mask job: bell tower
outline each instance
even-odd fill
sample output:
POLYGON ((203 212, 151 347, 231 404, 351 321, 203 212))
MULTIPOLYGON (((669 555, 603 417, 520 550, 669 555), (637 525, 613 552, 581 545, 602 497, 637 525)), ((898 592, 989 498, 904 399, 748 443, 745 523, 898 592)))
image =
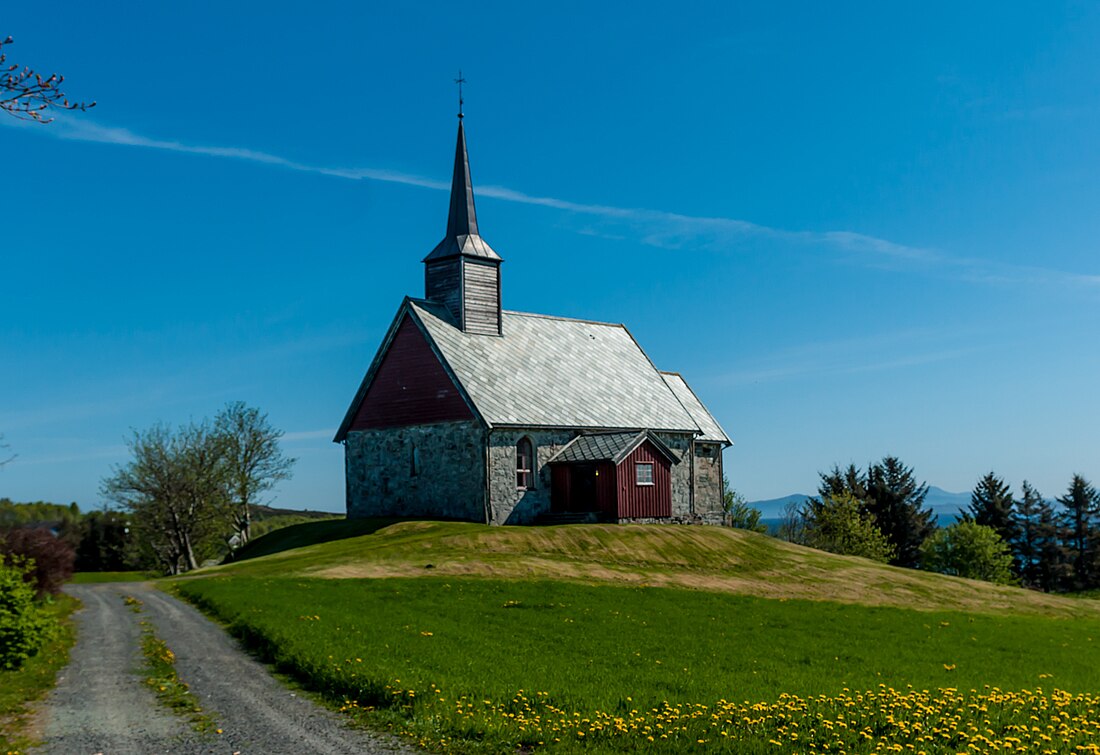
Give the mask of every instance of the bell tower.
POLYGON ((502 335, 500 266, 503 260, 479 235, 463 123, 460 111, 457 141, 446 234, 444 238, 423 261, 425 265, 425 298, 443 304, 451 314, 455 325, 464 332, 497 336, 502 335))

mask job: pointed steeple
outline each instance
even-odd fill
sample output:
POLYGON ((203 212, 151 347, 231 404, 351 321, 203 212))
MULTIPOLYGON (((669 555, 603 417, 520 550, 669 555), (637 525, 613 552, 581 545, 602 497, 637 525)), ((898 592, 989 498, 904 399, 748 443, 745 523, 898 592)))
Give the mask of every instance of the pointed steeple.
POLYGON ((478 235, 473 192, 470 174, 469 162, 463 126, 460 119, 459 124, 447 227, 446 236, 451 237, 462 235, 478 235))
POLYGON ((423 261, 425 265, 425 297, 446 306, 458 328, 465 332, 486 335, 500 335, 502 331, 500 277, 501 258, 479 235, 469 163, 461 111, 459 123, 446 234, 444 238, 423 261))
POLYGON ((446 234, 444 238, 423 261, 427 262, 461 255, 484 259, 501 260, 500 256, 479 236, 474 200, 474 196, 463 124, 460 116, 459 123, 446 234))

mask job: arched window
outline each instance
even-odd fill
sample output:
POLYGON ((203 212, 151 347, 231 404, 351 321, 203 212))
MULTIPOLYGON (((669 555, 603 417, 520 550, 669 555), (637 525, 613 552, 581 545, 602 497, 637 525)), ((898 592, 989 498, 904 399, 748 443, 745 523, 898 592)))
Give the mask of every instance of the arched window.
POLYGON ((527 437, 522 437, 516 445, 516 484, 518 490, 526 490, 534 487, 534 451, 532 441, 527 437))

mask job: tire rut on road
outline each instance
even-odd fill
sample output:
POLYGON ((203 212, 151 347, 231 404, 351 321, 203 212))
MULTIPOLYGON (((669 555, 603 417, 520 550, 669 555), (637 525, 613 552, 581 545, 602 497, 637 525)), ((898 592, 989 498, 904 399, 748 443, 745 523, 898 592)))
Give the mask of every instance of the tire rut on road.
POLYGON ((70 664, 44 708, 46 744, 40 753, 179 753, 238 753, 343 755, 417 752, 394 738, 351 728, 338 715, 295 693, 274 679, 265 666, 244 652, 235 640, 193 608, 145 583, 117 583, 97 585, 72 585, 65 589, 85 603, 78 615, 78 638, 70 664), (176 654, 176 670, 222 733, 203 736, 195 733, 184 722, 162 710, 134 672, 141 666, 139 619, 150 621, 158 637, 176 654), (132 595, 143 602, 143 613, 137 615, 123 604, 123 595, 132 595), (73 730, 78 722, 95 723, 91 730, 73 730))

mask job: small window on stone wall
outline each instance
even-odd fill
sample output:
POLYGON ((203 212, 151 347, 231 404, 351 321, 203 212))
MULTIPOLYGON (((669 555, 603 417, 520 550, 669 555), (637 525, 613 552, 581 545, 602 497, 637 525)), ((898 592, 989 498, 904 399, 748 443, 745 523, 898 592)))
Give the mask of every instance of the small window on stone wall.
POLYGON ((535 477, 533 473, 534 452, 533 445, 529 438, 523 437, 516 445, 516 485, 519 490, 533 489, 535 477))
POLYGON ((650 486, 654 485, 654 467, 653 463, 635 463, 636 479, 636 485, 641 486, 650 486))
POLYGON ((415 477, 419 475, 420 471, 420 456, 419 449, 413 444, 410 451, 410 476, 415 477))

